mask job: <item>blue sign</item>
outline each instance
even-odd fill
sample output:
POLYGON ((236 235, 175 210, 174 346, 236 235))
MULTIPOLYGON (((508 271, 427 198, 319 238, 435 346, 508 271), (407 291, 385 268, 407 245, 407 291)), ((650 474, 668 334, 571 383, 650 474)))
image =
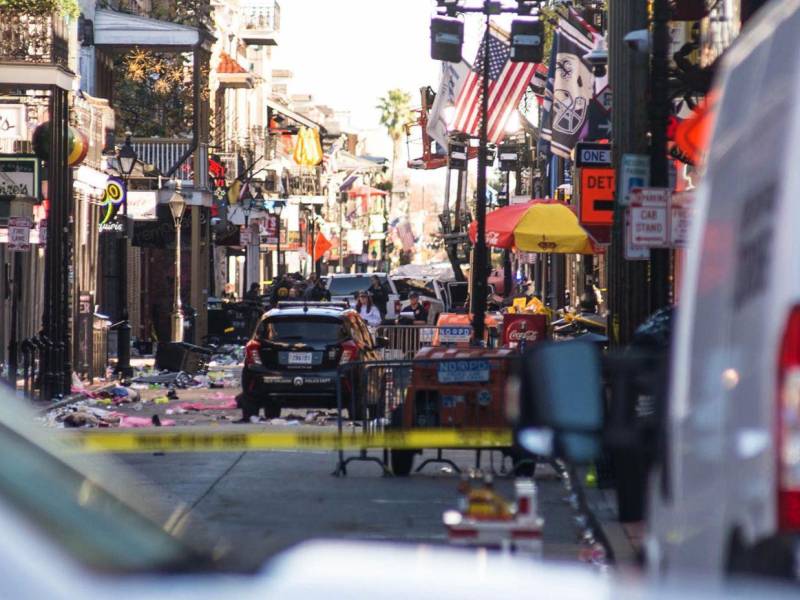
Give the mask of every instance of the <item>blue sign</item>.
POLYGON ((439 339, 440 343, 448 343, 467 342, 471 339, 472 331, 471 326, 447 326, 439 328, 439 339))
POLYGON ((446 361, 439 363, 438 372, 438 383, 457 383, 488 382, 490 378, 490 365, 488 360, 458 360, 456 361, 446 361))

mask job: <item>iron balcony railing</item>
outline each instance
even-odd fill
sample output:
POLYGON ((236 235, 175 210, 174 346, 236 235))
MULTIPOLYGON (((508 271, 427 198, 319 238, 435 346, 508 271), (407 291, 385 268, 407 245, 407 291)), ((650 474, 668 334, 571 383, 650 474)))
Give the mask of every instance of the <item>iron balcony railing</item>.
POLYGON ((154 165, 163 176, 173 172, 173 177, 185 181, 192 181, 194 173, 193 155, 185 156, 192 144, 191 140, 182 138, 132 138, 131 142, 141 162, 154 165))
POLYGON ((254 2, 249 2, 243 3, 240 7, 244 29, 249 30, 280 32, 280 7, 278 2, 254 2))
POLYGON ((68 68, 68 33, 65 18, 57 14, 42 14, 36 15, 0 10, 0 61, 39 64, 53 64, 68 68))

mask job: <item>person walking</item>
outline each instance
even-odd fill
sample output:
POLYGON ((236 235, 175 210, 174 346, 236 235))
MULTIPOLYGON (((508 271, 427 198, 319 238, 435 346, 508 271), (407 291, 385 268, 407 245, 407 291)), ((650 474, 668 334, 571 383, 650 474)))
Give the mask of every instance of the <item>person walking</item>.
POLYGON ((326 289, 324 279, 316 278, 313 283, 309 285, 305 292, 304 298, 309 301, 319 302, 322 301, 330 301, 331 297, 330 292, 326 289))
POLYGON ((380 313, 377 307, 373 302, 368 292, 363 291, 359 293, 358 301, 355 308, 358 313, 367 323, 370 327, 376 327, 380 325, 382 321, 380 313))
POLYGON ((371 284, 367 291, 371 295, 372 303, 377 307, 381 320, 385 319, 387 312, 388 298, 388 294, 377 275, 373 275, 371 279, 371 284))

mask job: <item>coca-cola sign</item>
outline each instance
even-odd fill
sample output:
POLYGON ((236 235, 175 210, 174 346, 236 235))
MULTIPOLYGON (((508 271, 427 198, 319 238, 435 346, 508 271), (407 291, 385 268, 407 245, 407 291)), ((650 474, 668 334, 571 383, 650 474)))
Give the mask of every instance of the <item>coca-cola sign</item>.
POLYGON ((526 345, 546 339, 547 327, 547 323, 545 315, 531 314, 505 314, 503 324, 503 345, 511 347, 517 347, 523 340, 526 345))

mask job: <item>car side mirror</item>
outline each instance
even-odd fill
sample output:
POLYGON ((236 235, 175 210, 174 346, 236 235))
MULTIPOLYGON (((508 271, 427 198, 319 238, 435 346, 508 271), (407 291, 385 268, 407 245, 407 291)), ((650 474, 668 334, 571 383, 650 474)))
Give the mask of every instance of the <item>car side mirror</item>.
POLYGON ((380 349, 384 349, 389 347, 389 340, 387 337, 381 336, 376 336, 375 339, 375 347, 380 349))
POLYGON ((519 413, 516 431, 516 443, 534 454, 563 458, 577 464, 591 462, 600 454, 602 442, 603 413, 601 357, 596 344, 580 341, 538 343, 523 355, 520 367, 519 413))

